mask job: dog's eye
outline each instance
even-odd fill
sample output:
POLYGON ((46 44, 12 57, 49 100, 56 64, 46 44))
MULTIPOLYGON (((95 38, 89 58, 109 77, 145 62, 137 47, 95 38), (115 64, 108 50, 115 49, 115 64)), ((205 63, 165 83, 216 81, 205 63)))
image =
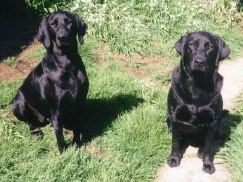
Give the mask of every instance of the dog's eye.
POLYGON ((205 48, 209 51, 213 50, 214 47, 211 45, 209 45, 205 48))
POLYGON ((64 23, 68 25, 71 24, 71 21, 72 20, 68 19, 63 20, 66 22, 64 23))
POLYGON ((50 25, 55 26, 57 26, 57 22, 58 23, 55 19, 54 21, 50 23, 50 25))
POLYGON ((198 45, 194 42, 190 43, 189 42, 189 46, 193 48, 194 48, 198 45))

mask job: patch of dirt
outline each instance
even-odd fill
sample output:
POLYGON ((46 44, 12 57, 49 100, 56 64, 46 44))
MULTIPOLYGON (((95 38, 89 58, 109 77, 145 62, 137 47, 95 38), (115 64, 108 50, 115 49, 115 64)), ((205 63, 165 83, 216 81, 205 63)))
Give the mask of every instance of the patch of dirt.
POLYGON ((172 69, 176 66, 170 62, 168 65, 168 58, 157 55, 142 56, 138 55, 131 55, 121 54, 115 53, 110 51, 108 45, 105 45, 105 44, 95 51, 97 52, 96 53, 99 61, 98 60, 97 64, 102 65, 102 60, 106 59, 110 59, 112 60, 120 66, 123 71, 129 74, 143 79, 146 78, 153 78, 154 81, 162 79, 171 73, 172 69))
POLYGON ((41 61, 30 57, 29 55, 34 52, 39 48, 37 47, 43 46, 36 40, 35 40, 28 46, 27 46, 25 50, 18 55, 17 56, 16 55, 17 63, 16 65, 9 65, 3 61, 1 62, 0 63, 0 82, 5 82, 23 77, 28 75, 27 74, 41 61))
POLYGON ((225 182, 230 181, 230 175, 227 171, 225 167, 224 162, 223 160, 217 158, 214 160, 214 164, 216 169, 215 173, 211 175, 204 172, 202 168, 203 165, 202 160, 197 157, 197 151, 198 149, 193 147, 189 147, 183 157, 181 161, 181 163, 178 167, 172 168, 170 167, 166 164, 158 170, 158 177, 155 182, 225 182))

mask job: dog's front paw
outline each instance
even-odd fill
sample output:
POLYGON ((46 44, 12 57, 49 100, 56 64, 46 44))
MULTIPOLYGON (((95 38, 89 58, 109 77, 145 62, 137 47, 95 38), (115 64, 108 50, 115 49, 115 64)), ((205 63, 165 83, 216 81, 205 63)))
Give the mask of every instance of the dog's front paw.
POLYGON ((216 171, 215 170, 214 164, 203 164, 203 170, 207 173, 212 174, 216 171))
POLYGON ((197 154, 198 158, 202 159, 203 157, 203 148, 199 148, 197 154))
POLYGON ((176 156, 172 156, 172 154, 169 158, 168 156, 167 163, 170 167, 175 167, 179 166, 180 162, 180 158, 176 156))

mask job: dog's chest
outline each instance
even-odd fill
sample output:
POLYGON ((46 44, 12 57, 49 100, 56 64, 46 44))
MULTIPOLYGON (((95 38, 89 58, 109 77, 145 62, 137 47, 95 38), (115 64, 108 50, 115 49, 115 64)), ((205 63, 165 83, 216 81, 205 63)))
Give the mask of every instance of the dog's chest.
MULTIPOLYGON (((192 104, 198 106, 206 105, 212 101, 212 99, 216 99, 215 98, 216 93, 213 92, 211 93, 207 91, 201 89, 193 85, 176 85, 174 91, 175 95, 178 95, 183 101, 183 103, 192 104)), ((177 101, 180 99, 176 99, 177 101)))
POLYGON ((199 88, 195 86, 190 86, 192 87, 187 87, 184 91, 184 98, 187 98, 188 101, 197 105, 204 105, 210 102, 211 102, 212 96, 213 98, 213 93, 210 93, 201 89, 199 89, 199 88))

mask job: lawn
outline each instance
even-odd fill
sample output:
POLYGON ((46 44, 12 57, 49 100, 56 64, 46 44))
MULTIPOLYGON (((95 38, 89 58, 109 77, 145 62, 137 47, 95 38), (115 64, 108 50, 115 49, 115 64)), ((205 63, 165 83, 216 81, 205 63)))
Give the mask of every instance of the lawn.
MULTIPOLYGON (((243 36, 239 23, 242 14, 231 5, 233 1, 226 1, 218 0, 201 2, 201 0, 166 1, 162 0, 133 0, 129 1, 123 0, 97 0, 93 1, 75 0, 59 5, 80 15, 89 26, 88 33, 85 37, 84 44, 78 48, 86 67, 90 82, 90 87, 87 104, 88 108, 87 117, 88 123, 85 129, 92 139, 79 149, 71 145, 60 157, 56 144, 55 135, 51 126, 44 127, 44 140, 37 140, 30 135, 27 126, 23 123, 16 120, 11 113, 11 100, 26 75, 7 82, 0 83, 0 181, 81 181, 90 182, 107 181, 111 182, 138 181, 154 181, 158 168, 164 164, 170 151, 171 135, 167 128, 165 120, 167 91, 170 81, 170 73, 173 67, 179 63, 179 57, 173 47, 176 40, 186 32, 197 30, 205 30, 220 35, 229 45, 232 51, 229 60, 242 56, 243 36)), ((243 143, 242 138, 242 125, 241 121, 243 108, 243 102, 240 98, 236 111, 231 115, 234 124, 231 128, 231 134, 219 156, 225 159, 235 181, 242 179, 243 160, 241 154, 243 143)), ((41 59, 44 49, 41 45, 36 51, 27 55, 37 62, 41 59)), ((16 58, 9 58, 10 66, 16 66, 16 58)), ((65 135, 67 142, 71 141, 70 133, 66 130, 65 135)), ((55 10, 57 5, 51 5, 49 11, 55 10)), ((28 1, 33 3, 37 1, 28 1)))

